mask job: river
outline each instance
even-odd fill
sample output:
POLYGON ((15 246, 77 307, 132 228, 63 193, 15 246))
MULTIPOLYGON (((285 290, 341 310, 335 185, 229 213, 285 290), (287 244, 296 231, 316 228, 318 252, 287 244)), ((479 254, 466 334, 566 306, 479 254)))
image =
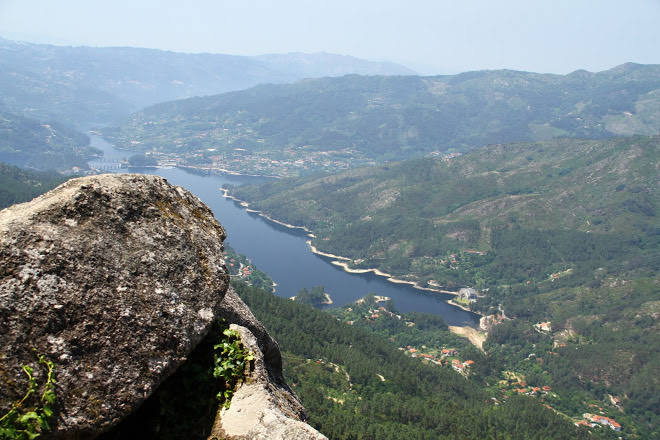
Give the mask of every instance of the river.
MULTIPOLYGON (((322 285, 330 295, 336 307, 358 300, 369 293, 390 297, 398 310, 402 312, 418 311, 440 315, 451 326, 477 326, 479 316, 448 304, 445 300, 452 299, 451 295, 420 290, 408 285, 391 283, 383 277, 371 273, 363 274, 351 274, 336 266, 331 264, 332 259, 312 253, 306 242, 308 238, 304 231, 285 227, 267 220, 255 213, 248 212, 236 202, 223 198, 220 189, 223 184, 259 183, 259 178, 227 175, 199 175, 176 168, 130 168, 129 171, 162 176, 172 183, 186 188, 208 205, 227 232, 227 243, 238 252, 249 257, 257 268, 269 274, 277 285, 275 293, 282 297, 292 297, 301 289, 322 285)), ((93 167, 111 172, 126 171, 118 167, 118 162, 134 153, 118 150, 98 136, 91 135, 92 145, 104 151, 104 157, 90 162, 93 167)))

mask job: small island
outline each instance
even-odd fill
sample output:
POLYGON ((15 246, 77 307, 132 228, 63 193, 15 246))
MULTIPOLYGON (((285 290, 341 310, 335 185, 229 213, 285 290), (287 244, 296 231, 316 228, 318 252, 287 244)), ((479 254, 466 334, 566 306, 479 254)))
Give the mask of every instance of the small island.
POLYGON ((296 296, 290 298, 301 303, 310 305, 315 308, 320 308, 324 306, 334 304, 329 294, 325 290, 323 286, 316 286, 309 291, 305 288, 301 289, 296 296))

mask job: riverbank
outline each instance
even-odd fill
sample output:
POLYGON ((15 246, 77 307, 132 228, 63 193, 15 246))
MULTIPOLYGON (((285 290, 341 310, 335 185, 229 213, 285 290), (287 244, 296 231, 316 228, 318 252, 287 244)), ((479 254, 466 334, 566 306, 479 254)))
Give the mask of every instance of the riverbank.
POLYGON ((249 202, 244 201, 237 198, 229 194, 227 188, 220 188, 222 195, 226 198, 234 201, 238 203, 249 212, 258 214, 260 216, 272 222, 285 227, 292 229, 301 229, 307 233, 311 238, 315 237, 310 230, 305 227, 288 224, 272 218, 266 214, 259 210, 249 208, 249 202))
POLYGON ((453 300, 448 300, 447 302, 452 305, 454 306, 462 309, 469 312, 472 312, 469 307, 466 306, 456 302, 453 300))
MULTIPOLYGON (((311 240, 305 240, 311 252, 317 255, 332 259, 331 264, 341 267, 345 272, 355 274, 361 274, 372 273, 378 276, 384 277, 389 282, 396 284, 406 284, 418 290, 435 293, 440 293, 458 296, 459 292, 435 288, 420 286, 417 282, 395 278, 392 274, 387 273, 375 268, 356 269, 350 267, 351 258, 337 255, 321 251, 315 247, 311 240)), ((261 211, 249 208, 249 203, 230 194, 226 188, 220 188, 223 197, 238 203, 245 209, 250 212, 256 213, 260 216, 270 221, 282 226, 293 229, 301 229, 307 233, 308 237, 315 238, 313 232, 304 226, 298 226, 285 223, 272 218, 261 211)), ((482 317, 479 313, 472 311, 465 307, 451 300, 445 301, 452 306, 482 317)))
POLYGON ((270 175, 252 174, 242 173, 223 168, 215 167, 196 167, 185 165, 175 165, 180 169, 206 175, 217 175, 219 174, 224 175, 244 177, 255 177, 259 178, 280 179, 281 176, 274 175, 270 175))
POLYGON ((468 338, 472 344, 478 348, 485 353, 485 350, 483 349, 483 345, 488 335, 484 332, 480 332, 473 327, 465 326, 449 326, 449 330, 453 333, 460 336, 468 338))
MULTIPOLYGON (((331 305, 334 303, 331 297, 328 293, 325 293, 325 300, 320 303, 322 305, 331 305)), ((296 300, 296 296, 292 296, 288 299, 295 301, 296 300)))
MULTIPOLYGON (((443 317, 449 325, 478 325, 478 316, 448 304, 445 300, 452 297, 424 294, 408 285, 389 283, 386 278, 367 274, 351 274, 329 263, 332 259, 311 254, 305 241, 310 239, 324 250, 325 242, 310 236, 303 231, 278 226, 252 213, 248 213, 245 208, 224 197, 219 197, 221 187, 228 188, 230 194, 234 195, 231 185, 239 185, 245 183, 259 183, 259 179, 218 174, 209 176, 176 167, 172 169, 161 169, 153 168, 140 170, 144 173, 160 175, 173 184, 186 188, 206 203, 213 211, 228 233, 228 243, 241 253, 249 256, 259 268, 270 275, 277 284, 276 295, 288 298, 303 288, 323 284, 334 301, 333 307, 350 303, 372 292, 392 298, 393 303, 403 312, 424 312, 443 317)), ((116 150, 107 141, 93 135, 94 145, 103 150, 107 158, 121 158, 126 156, 126 152, 116 150)), ((256 204, 250 203, 249 208, 259 209, 256 204)), ((304 223, 296 221, 287 221, 295 225, 304 223)))

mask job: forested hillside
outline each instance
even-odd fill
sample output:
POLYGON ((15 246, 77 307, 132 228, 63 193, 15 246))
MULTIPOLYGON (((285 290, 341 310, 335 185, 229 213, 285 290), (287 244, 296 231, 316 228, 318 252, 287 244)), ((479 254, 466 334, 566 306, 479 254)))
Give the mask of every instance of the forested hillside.
POLYGON ((7 112, 0 111, 0 160, 14 165, 39 169, 51 169, 63 172, 89 168, 85 160, 100 152, 90 146, 90 140, 88 136, 78 131, 57 122, 46 123, 7 112))
POLYGON ((359 164, 405 159, 422 155, 461 152, 488 144, 550 139, 558 136, 596 138, 635 134, 656 135, 660 124, 660 66, 629 63, 604 72, 594 73, 578 71, 568 75, 539 74, 506 70, 471 72, 448 76, 349 76, 308 80, 286 85, 263 85, 245 91, 165 103, 148 108, 107 129, 104 134, 121 146, 163 153, 175 153, 191 164, 210 167, 214 166, 247 173, 289 175, 318 170, 336 170, 359 164))
POLYGON ((0 209, 3 209, 14 204, 26 202, 54 188, 65 181, 69 179, 69 176, 63 176, 54 171, 44 172, 23 169, 0 162, 0 209))
POLYGON ((328 314, 240 283, 232 283, 236 291, 279 343, 285 359, 285 375, 301 398, 310 415, 310 424, 332 439, 456 439, 523 438, 550 439, 588 438, 588 433, 575 427, 572 422, 544 407, 533 397, 514 396, 498 406, 481 387, 449 369, 423 363, 404 354, 388 341, 369 332, 341 322, 328 314))
POLYGON ((596 267, 607 273, 653 267, 656 263, 658 191, 657 186, 660 137, 637 137, 599 141, 586 141, 565 139, 525 144, 493 145, 453 159, 427 158, 359 169, 335 175, 275 181, 265 185, 234 188, 231 194, 280 220, 312 229, 316 237, 313 242, 320 250, 362 261, 353 267, 374 267, 398 276, 409 275, 416 281, 440 280, 443 285, 478 285, 483 287, 546 280, 551 273, 562 273, 570 278, 586 277, 591 280, 596 267))
POLYGON ((660 234, 657 218, 660 139, 656 136, 589 141, 564 139, 524 144, 494 145, 451 159, 426 158, 360 169, 338 174, 277 181, 258 187, 232 188, 229 192, 275 219, 311 229, 315 236, 312 243, 322 251, 351 258, 350 268, 375 268, 429 287, 474 287, 480 296, 471 308, 494 319, 485 345, 487 356, 475 369, 496 392, 503 380, 510 387, 514 377, 532 387, 549 386, 565 397, 553 403, 553 407, 574 417, 600 407, 619 420, 627 420, 628 432, 646 438, 659 437, 660 355, 660 282, 658 278, 660 234))

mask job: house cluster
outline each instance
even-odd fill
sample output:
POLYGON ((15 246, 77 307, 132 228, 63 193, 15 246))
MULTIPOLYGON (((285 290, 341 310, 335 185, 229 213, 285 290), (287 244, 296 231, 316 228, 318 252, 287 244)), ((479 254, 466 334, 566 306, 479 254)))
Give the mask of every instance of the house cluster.
POLYGON ((441 159, 442 160, 447 162, 456 157, 460 157, 462 153, 458 152, 454 152, 447 154, 443 154, 444 152, 439 151, 435 151, 429 154, 432 156, 438 156, 442 155, 441 159))
POLYGON ((451 364, 452 368, 457 371, 467 374, 467 369, 473 365, 475 361, 469 360, 462 362, 457 359, 452 359, 451 364))
POLYGON ((550 280, 552 281, 566 275, 570 274, 572 271, 573 270, 569 268, 567 270, 550 274, 549 275, 550 280))
POLYGON ((420 352, 416 348, 409 346, 408 346, 404 349, 405 348, 400 348, 400 349, 408 352, 411 356, 412 357, 425 359, 437 365, 442 365, 441 361, 434 356, 430 354, 420 352))
POLYGON ((548 394, 551 390, 551 386, 536 387, 526 386, 528 387, 514 389, 520 394, 531 396, 543 396, 548 394))
POLYGON ((232 258, 228 261, 230 273, 234 276, 239 276, 237 277, 242 278, 250 276, 252 272, 252 265, 244 265, 239 261, 232 258))
POLYGON ((370 309, 364 317, 371 322, 375 319, 379 318, 382 316, 388 315, 396 318, 400 320, 402 316, 393 313, 382 306, 378 307, 380 308, 374 309, 370 309))
POLYGON ((420 352, 416 348, 409 346, 406 347, 399 349, 408 352, 412 357, 425 359, 437 365, 450 365, 455 370, 465 374, 468 374, 468 368, 474 364, 475 361, 469 360, 462 362, 457 358, 450 358, 458 355, 458 350, 451 348, 442 349, 439 357, 429 354, 420 352))
POLYGON ((552 330, 550 321, 546 322, 541 322, 534 324, 534 327, 537 331, 542 332, 551 332, 552 330))
POLYGON ((598 425, 604 426, 608 426, 617 433, 621 430, 621 425, 611 418, 603 416, 590 414, 591 413, 584 413, 582 421, 576 423, 576 425, 581 426, 597 427, 598 425))
MULTIPOLYGON (((249 152, 241 148, 235 148, 224 155, 218 154, 208 157, 209 164, 216 168, 227 168, 244 173, 285 176, 297 175, 301 169, 308 170, 321 169, 338 171, 349 168, 354 161, 363 165, 367 164, 357 156, 354 150, 348 149, 321 151, 310 151, 307 145, 299 148, 286 148, 279 150, 279 157, 274 157, 264 151, 249 152)), ((208 155, 207 151, 215 151, 215 149, 197 150, 208 155)), ((256 139, 257 143, 265 144, 265 139, 256 139)))
POLYGON ((494 326, 503 322, 509 319, 502 314, 494 314, 485 316, 480 319, 480 328, 483 330, 488 331, 494 326))
POLYGON ((478 297, 475 289, 471 288, 461 288, 459 291, 459 297, 463 298, 468 301, 471 302, 476 302, 478 297))

